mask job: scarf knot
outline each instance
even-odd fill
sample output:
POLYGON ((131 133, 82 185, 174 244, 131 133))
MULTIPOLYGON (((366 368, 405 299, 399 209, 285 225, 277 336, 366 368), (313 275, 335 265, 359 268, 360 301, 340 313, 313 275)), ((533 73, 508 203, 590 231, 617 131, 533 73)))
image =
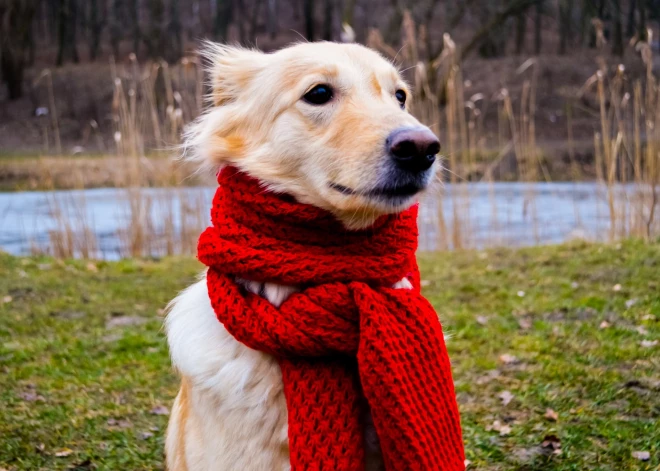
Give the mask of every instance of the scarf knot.
POLYGON ((239 341, 249 347, 276 356, 281 367, 288 413, 291 471, 363 471, 365 462, 364 425, 365 409, 370 409, 387 471, 431 470, 454 471, 464 470, 464 453, 451 369, 438 317, 430 304, 421 295, 415 253, 417 243, 416 206, 397 215, 382 216, 369 230, 348 231, 327 211, 295 202, 291 197, 267 191, 255 180, 231 167, 219 172, 219 185, 212 207, 212 225, 201 235, 198 246, 198 259, 208 266, 207 281, 211 303, 220 322, 239 341), (278 309, 256 294, 246 293, 236 282, 237 278, 296 286, 300 291, 291 295, 278 309), (407 276, 414 289, 394 289, 390 286, 407 276))

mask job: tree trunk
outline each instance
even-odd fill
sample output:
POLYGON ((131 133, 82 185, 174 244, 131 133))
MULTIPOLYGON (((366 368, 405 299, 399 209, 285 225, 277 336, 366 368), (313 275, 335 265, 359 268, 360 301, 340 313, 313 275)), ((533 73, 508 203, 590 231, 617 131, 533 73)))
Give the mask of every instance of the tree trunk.
POLYGON ((58 51, 56 65, 61 66, 68 56, 75 63, 79 63, 79 57, 77 51, 76 40, 77 18, 77 0, 60 0, 58 15, 58 51))
POLYGON ((271 39, 275 39, 277 34, 278 26, 277 19, 278 11, 278 7, 277 0, 267 0, 267 30, 269 35, 271 39))
POLYGON ((97 59, 100 47, 102 32, 105 26, 104 14, 100 11, 99 0, 90 0, 90 60, 94 61, 97 59))
POLYGON ((518 55, 522 54, 523 52, 526 34, 526 27, 527 23, 526 12, 523 12, 517 16, 516 21, 516 29, 515 50, 518 55))
POLYGON ((333 14, 333 0, 324 0, 324 26, 323 39, 326 41, 332 41, 333 14))
POLYGON ((149 57, 156 59, 165 57, 165 43, 164 20, 165 8, 162 0, 148 0, 147 5, 148 11, 149 25, 146 33, 144 37, 144 41, 146 46, 149 57))
POLYGON ((539 55, 541 53, 542 45, 542 24, 543 4, 543 0, 539 0, 536 4, 535 13, 535 31, 534 50, 536 55, 539 55))
POLYGON ((31 41, 33 41, 33 21, 36 11, 36 0, 13 0, 0 3, 0 24, 3 24, 3 30, 0 36, 0 76, 7 87, 9 99, 14 100, 22 97, 24 72, 31 41))
POLYGON ((621 0, 611 0, 612 4, 613 12, 613 24, 614 28, 612 42, 612 53, 619 56, 623 56, 624 52, 623 24, 622 17, 621 0))
POLYGON ((167 59, 171 64, 181 58, 183 51, 181 13, 179 0, 170 0, 169 17, 168 38, 170 45, 165 52, 167 53, 167 59))
POLYGON ((567 50, 568 40, 568 24, 570 20, 569 4, 572 0, 559 0, 559 49, 558 53, 562 55, 566 54, 567 50))
POLYGON ((648 41, 647 20, 647 5, 643 0, 639 6, 639 17, 638 36, 639 40, 644 41, 648 41))
POLYGON ((214 24, 214 34, 217 39, 222 42, 226 42, 228 38, 228 31, 232 16, 232 0, 216 0, 216 14, 214 24))
POLYGON ((635 23, 636 23, 635 19, 637 6, 637 0, 630 0, 629 8, 627 16, 626 36, 630 38, 635 35, 635 23))
POLYGON ((133 33, 133 53, 138 54, 142 37, 140 26, 140 19, 139 0, 128 0, 129 4, 127 5, 129 14, 132 19, 133 33))
POLYGON ((315 32, 314 15, 314 0, 304 0, 304 7, 305 29, 305 34, 306 38, 310 41, 314 41, 315 32))
POLYGON ((256 41, 258 22, 260 12, 263 0, 254 0, 254 4, 252 6, 252 16, 250 22, 249 37, 251 41, 256 41))

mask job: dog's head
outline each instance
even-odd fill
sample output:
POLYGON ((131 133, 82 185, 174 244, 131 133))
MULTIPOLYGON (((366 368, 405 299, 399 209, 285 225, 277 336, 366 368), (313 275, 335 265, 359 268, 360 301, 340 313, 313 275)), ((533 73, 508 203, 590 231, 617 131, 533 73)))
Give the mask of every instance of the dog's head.
POLYGON ((210 64, 213 108, 189 128, 187 139, 194 156, 212 165, 233 165, 265 183, 273 190, 293 195, 297 200, 331 211, 350 229, 369 226, 379 215, 400 211, 410 206, 430 183, 436 171, 435 157, 441 147, 433 133, 406 111, 411 93, 394 66, 375 52, 360 45, 328 43, 303 43, 268 54, 256 51, 219 45, 209 45, 204 53, 210 64))

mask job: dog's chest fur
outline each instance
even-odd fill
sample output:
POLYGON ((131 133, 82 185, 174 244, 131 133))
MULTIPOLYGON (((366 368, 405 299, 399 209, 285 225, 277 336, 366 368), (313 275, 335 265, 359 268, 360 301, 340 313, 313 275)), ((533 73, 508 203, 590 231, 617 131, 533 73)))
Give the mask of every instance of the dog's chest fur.
MULTIPOLYGON (((216 318, 208 297, 206 280, 202 279, 185 291, 172 302, 166 322, 167 336, 173 363, 184 379, 182 389, 173 408, 166 443, 169 467, 174 471, 180 469, 230 471, 286 471, 290 469, 287 427, 287 411, 280 368, 276 359, 269 355, 248 348, 234 339, 216 318), (185 462, 185 466, 178 465, 176 461, 185 462)), ((297 288, 272 284, 238 280, 251 292, 261 295, 277 306, 295 292, 297 288)), ((365 437, 367 452, 367 471, 383 470, 381 455, 374 427, 368 416, 365 437)), ((396 287, 407 288, 410 284, 405 280, 398 283, 396 287)))

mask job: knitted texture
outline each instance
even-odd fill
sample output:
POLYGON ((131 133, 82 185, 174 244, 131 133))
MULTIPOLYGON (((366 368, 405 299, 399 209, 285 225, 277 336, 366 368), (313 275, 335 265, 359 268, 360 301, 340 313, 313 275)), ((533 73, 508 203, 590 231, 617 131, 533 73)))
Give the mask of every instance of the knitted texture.
POLYGON ((276 356, 281 367, 288 414, 291 469, 295 471, 361 471, 365 467, 364 420, 366 408, 370 408, 387 471, 429 470, 456 471, 465 469, 461 430, 449 361, 439 320, 431 305, 420 294, 419 274, 415 259, 417 240, 417 206, 397 215, 383 216, 368 230, 348 231, 329 212, 295 202, 291 197, 267 191, 255 180, 229 166, 218 174, 219 185, 212 207, 212 225, 199 237, 198 258, 209 267, 207 278, 209 297, 218 319, 232 335, 246 346, 276 356), (303 291, 293 294, 278 309, 260 296, 247 292, 236 283, 236 278, 298 286, 303 291), (390 287, 405 276, 411 280, 414 289, 394 289, 390 287))

